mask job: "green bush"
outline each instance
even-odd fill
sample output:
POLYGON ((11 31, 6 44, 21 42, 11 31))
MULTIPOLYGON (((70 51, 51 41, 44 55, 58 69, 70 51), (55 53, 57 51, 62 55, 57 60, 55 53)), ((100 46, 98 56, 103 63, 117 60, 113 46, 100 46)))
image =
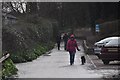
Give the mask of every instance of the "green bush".
POLYGON ((34 50, 33 48, 34 53, 39 56, 45 53, 47 50, 46 48, 40 45, 38 45, 34 50))
POLYGON ((12 60, 8 60, 4 62, 4 67, 2 73, 3 71, 3 77, 6 78, 8 76, 10 76, 16 73, 17 70, 13 64, 12 61, 15 63, 20 63, 34 60, 35 59, 41 55, 52 49, 54 47, 54 43, 50 41, 53 41, 53 27, 55 26, 56 28, 57 24, 54 24, 54 26, 53 25, 52 21, 48 19, 40 18, 42 17, 37 17, 33 15, 29 15, 26 17, 20 17, 17 22, 18 23, 7 25, 3 25, 2 32, 3 33, 2 40, 3 44, 2 47, 2 51, 3 53, 7 51, 8 52, 10 53, 10 59, 12 60))
POLYGON ((54 47, 54 43, 52 42, 48 43, 50 44, 39 44, 34 47, 32 48, 34 49, 32 49, 21 51, 11 54, 10 58, 12 59, 14 63, 19 63, 24 62, 31 61, 35 59, 41 55, 52 49, 54 47))
POLYGON ((2 71, 2 78, 4 79, 13 75, 13 74, 17 74, 18 69, 17 69, 11 59, 7 59, 3 64, 2 71))
POLYGON ((22 53, 13 53, 15 54, 11 54, 10 57, 13 62, 16 63, 26 62, 26 61, 20 54, 22 53))
POLYGON ((21 56, 26 60, 24 61, 31 61, 37 58, 38 56, 37 55, 32 52, 34 51, 26 51, 28 52, 24 52, 21 56))
POLYGON ((36 15, 26 15, 28 16, 21 17, 20 16, 17 22, 18 23, 7 25, 3 25, 3 34, 2 38, 3 42, 3 46, 2 47, 3 53, 7 51, 7 52, 11 53, 11 54, 10 58, 14 61, 12 62, 19 63, 23 62, 32 61, 34 59, 35 59, 39 56, 50 50, 54 47, 54 43, 50 42, 53 41, 54 41, 53 38, 53 27, 57 27, 57 22, 55 25, 52 21, 52 20, 47 19, 39 17, 36 15))

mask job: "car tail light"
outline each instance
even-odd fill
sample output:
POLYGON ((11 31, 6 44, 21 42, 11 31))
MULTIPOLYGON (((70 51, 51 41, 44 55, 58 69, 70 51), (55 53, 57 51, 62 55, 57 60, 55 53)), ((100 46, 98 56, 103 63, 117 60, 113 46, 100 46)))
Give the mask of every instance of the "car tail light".
POLYGON ((108 49, 103 47, 101 50, 101 53, 108 52, 108 49))

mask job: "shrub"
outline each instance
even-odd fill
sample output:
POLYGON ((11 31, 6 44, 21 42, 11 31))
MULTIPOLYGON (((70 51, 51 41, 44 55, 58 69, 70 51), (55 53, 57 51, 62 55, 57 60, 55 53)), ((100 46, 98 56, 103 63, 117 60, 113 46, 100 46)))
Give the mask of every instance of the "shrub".
POLYGON ((14 53, 10 55, 11 60, 15 63, 17 63, 26 62, 26 61, 20 54, 22 53, 14 53))
POLYGON ((29 15, 31 16, 20 17, 20 19, 18 19, 17 23, 8 25, 4 25, 2 29, 3 29, 3 37, 2 35, 3 39, 2 38, 3 42, 3 46, 2 48, 3 52, 4 52, 8 51, 6 52, 12 53, 10 57, 13 61, 13 62, 17 63, 22 62, 33 61, 31 60, 35 59, 39 56, 43 54, 47 51, 53 48, 54 44, 53 46, 54 43, 50 42, 53 41, 53 27, 55 27, 56 27, 55 25, 58 25, 56 24, 54 24, 54 26, 53 25, 52 20, 47 19, 39 17, 35 18, 33 18, 37 16, 38 15, 33 16, 35 15, 29 15))
POLYGON ((11 54, 10 58, 12 59, 14 63, 19 63, 24 62, 31 61, 35 59, 41 55, 52 49, 54 47, 54 43, 52 42, 48 44, 39 44, 34 47, 32 48, 34 49, 30 49, 22 51, 22 50, 15 53, 11 54))
POLYGON ((18 69, 16 68, 11 59, 7 59, 4 63, 3 61, 2 74, 2 78, 4 79, 13 75, 13 74, 17 74, 18 69))

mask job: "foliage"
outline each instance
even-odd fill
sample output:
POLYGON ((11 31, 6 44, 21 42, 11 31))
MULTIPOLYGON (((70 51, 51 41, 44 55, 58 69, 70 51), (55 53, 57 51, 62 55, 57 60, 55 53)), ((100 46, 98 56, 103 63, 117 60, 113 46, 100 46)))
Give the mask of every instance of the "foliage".
POLYGON ((13 74, 17 74, 18 69, 16 68, 11 59, 7 59, 3 64, 2 71, 2 78, 4 79, 13 75, 13 74))
MULTIPOLYGON (((53 27, 56 27, 57 24, 54 24, 51 19, 51 22, 49 19, 45 19, 40 17, 34 18, 33 17, 35 17, 35 15, 28 15, 30 16, 19 17, 19 19, 17 23, 9 25, 4 25, 3 23, 3 52, 8 51, 10 54, 11 52, 11 58, 13 61, 14 62, 19 63, 17 62, 22 62, 31 61, 47 51, 53 48, 54 45, 53 40, 54 42, 53 37, 53 27), (33 19, 31 19, 32 17, 33 19), (37 21, 34 21, 35 20, 37 21)), ((54 30, 56 30, 55 28, 54 30)))
MULTIPOLYGON (((102 20, 106 21, 118 19, 118 8, 119 4, 117 3, 106 3, 102 2, 98 3, 99 2, 89 3, 85 3, 77 2, 73 3, 67 2, 41 2, 19 2, 14 1, 10 2, 3 2, 2 9, 4 11, 9 11, 9 13, 16 15, 22 15, 36 14, 41 17, 45 17, 55 19, 57 20, 60 26, 60 27, 64 28, 70 26, 79 27, 83 27, 90 24, 93 29, 96 21, 96 20, 100 19, 104 19, 102 20)), ((37 19, 33 19, 38 17, 33 17, 27 20, 31 21, 33 23, 38 23, 37 19)), ((89 25, 88 27, 90 27, 89 25)))
POLYGON ((16 63, 24 62, 31 61, 35 59, 41 55, 52 49, 54 47, 54 43, 50 43, 49 45, 51 46, 45 46, 45 43, 44 45, 44 46, 43 46, 39 44, 34 47, 30 50, 27 50, 23 52, 19 51, 21 52, 11 54, 10 58, 16 63))

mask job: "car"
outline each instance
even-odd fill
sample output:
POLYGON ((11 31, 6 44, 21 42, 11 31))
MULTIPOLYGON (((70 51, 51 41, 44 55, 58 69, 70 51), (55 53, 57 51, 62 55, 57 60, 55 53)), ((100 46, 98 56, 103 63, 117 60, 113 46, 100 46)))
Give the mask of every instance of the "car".
POLYGON ((120 37, 116 38, 118 39, 114 39, 110 41, 101 48, 101 54, 100 52, 99 57, 103 62, 105 64, 109 64, 110 61, 116 61, 114 60, 120 61, 120 37))
POLYGON ((99 41, 94 44, 94 54, 98 56, 99 59, 99 55, 101 51, 101 48, 110 41, 114 39, 117 39, 119 37, 108 37, 106 38, 105 38, 99 41))

